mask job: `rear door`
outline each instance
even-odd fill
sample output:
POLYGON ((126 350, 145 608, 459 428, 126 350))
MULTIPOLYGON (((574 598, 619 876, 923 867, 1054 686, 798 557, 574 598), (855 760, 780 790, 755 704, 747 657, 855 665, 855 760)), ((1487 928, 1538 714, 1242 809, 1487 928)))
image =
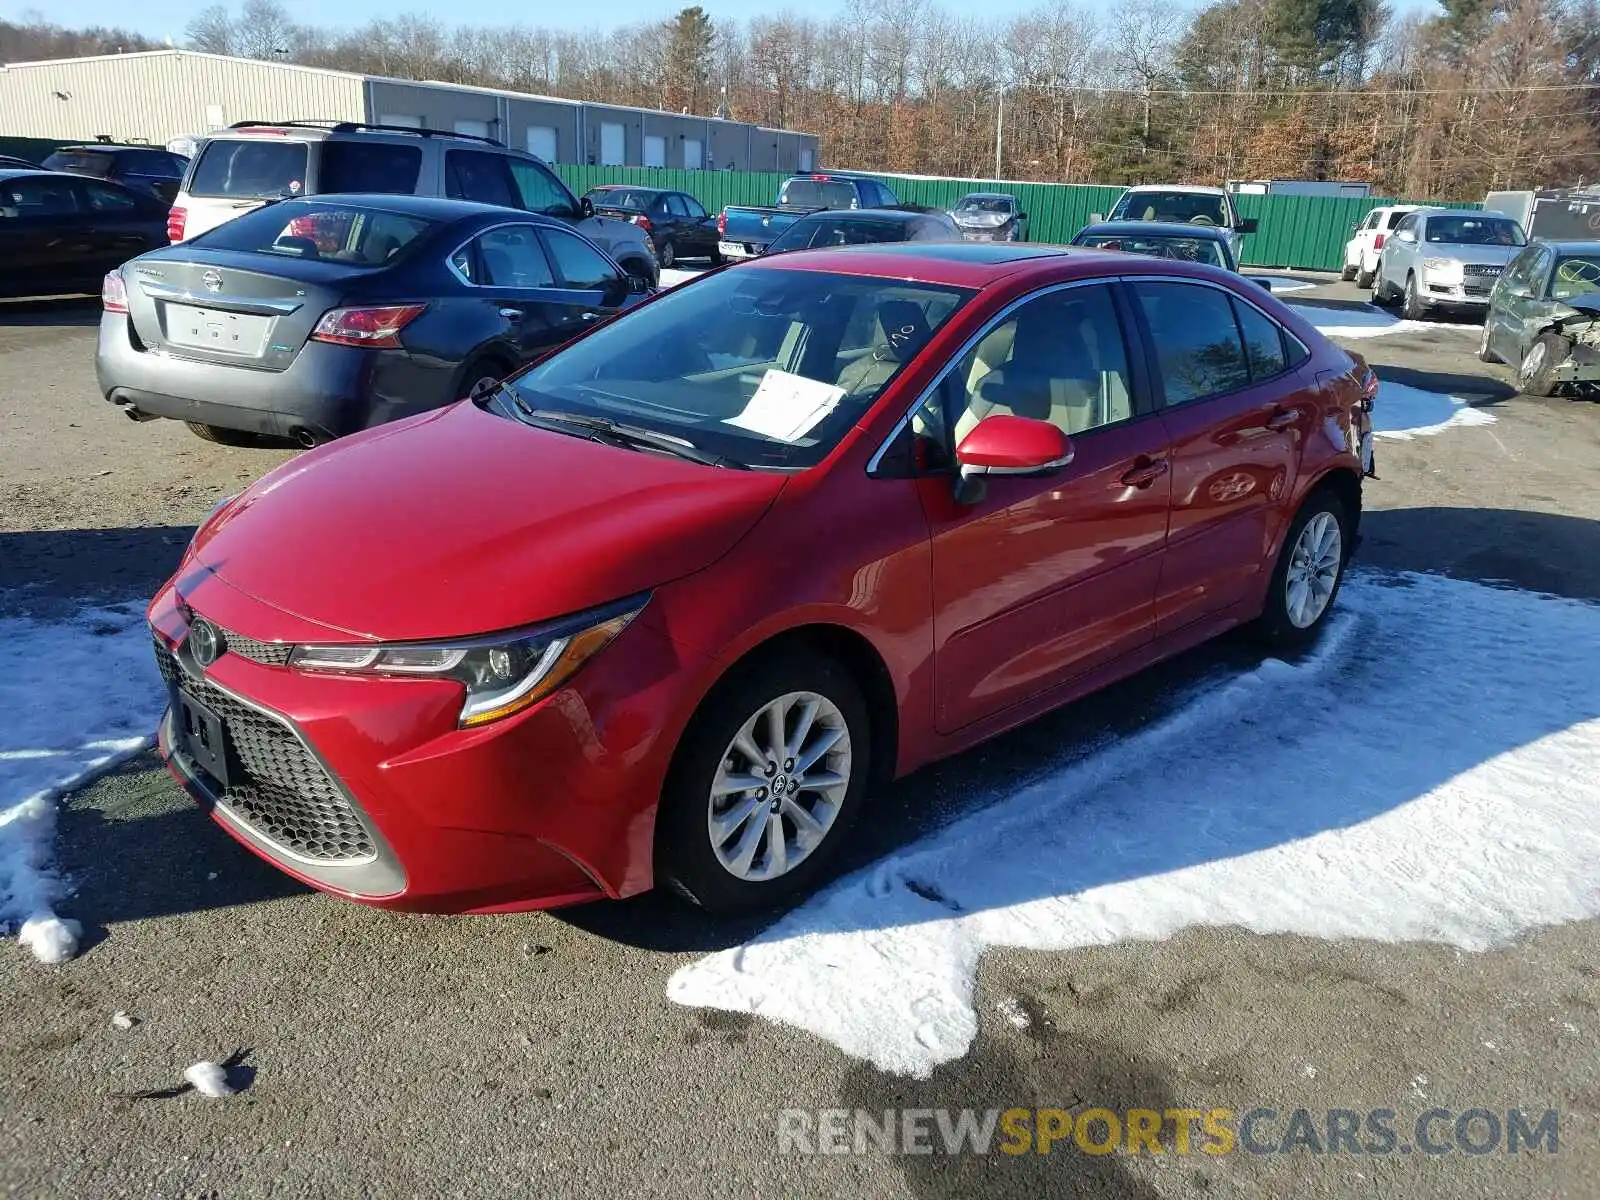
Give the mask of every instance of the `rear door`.
POLYGON ((212 138, 203 143, 174 205, 185 212, 183 232, 185 241, 255 208, 266 201, 305 194, 311 165, 312 143, 290 136, 261 136, 250 138, 212 138))
POLYGON ((92 239, 93 271, 101 276, 135 256, 165 244, 165 222, 166 206, 153 195, 84 178, 78 184, 92 239))
POLYGON ((708 255, 715 249, 718 238, 714 219, 694 197, 681 193, 672 193, 672 199, 682 209, 687 241, 697 254, 708 255))
POLYGON ((98 279, 94 234, 76 178, 66 175, 36 175, 16 177, 0 182, 0 281, 10 295, 45 295, 83 290, 98 279))
POLYGON ((1134 279, 1128 285, 1146 332, 1163 421, 1171 440, 1171 517, 1155 610, 1157 636, 1164 636, 1224 610, 1248 597, 1259 586, 1283 518, 1281 498, 1293 493, 1301 444, 1318 412, 1314 383, 1291 366, 1295 354, 1275 320, 1221 286, 1186 280, 1134 279))

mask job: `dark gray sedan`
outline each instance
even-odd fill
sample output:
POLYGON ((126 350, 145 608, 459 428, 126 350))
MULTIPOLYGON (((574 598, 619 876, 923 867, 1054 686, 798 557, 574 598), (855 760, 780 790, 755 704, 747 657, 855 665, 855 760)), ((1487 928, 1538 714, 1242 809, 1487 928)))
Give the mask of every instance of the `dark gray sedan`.
POLYGON ((105 276, 96 368, 102 394, 136 420, 177 418, 206 440, 241 444, 262 433, 310 445, 465 398, 636 302, 650 288, 562 220, 454 199, 385 195, 318 196, 266 205, 184 242, 142 255, 105 276))
POLYGON ((1484 362, 1503 361, 1516 369, 1520 389, 1529 395, 1549 396, 1566 384, 1593 387, 1600 382, 1600 242, 1555 242, 1536 239, 1528 244, 1500 276, 1490 294, 1479 355, 1484 362))

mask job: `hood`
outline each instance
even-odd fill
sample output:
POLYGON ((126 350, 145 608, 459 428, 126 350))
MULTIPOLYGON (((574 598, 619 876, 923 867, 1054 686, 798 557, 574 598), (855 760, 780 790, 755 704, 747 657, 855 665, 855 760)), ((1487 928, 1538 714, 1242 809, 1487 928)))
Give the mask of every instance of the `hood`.
POLYGON ((1581 319, 1600 320, 1600 292, 1592 292, 1573 296, 1559 301, 1556 316, 1561 319, 1581 319), (1564 310, 1571 310, 1571 316, 1564 310))
POLYGON ((428 640, 491 632, 554 618, 649 589, 701 569, 725 554, 754 526, 784 486, 785 474, 709 467, 652 453, 619 449, 514 423, 466 402, 327 444, 275 469, 250 487, 195 538, 198 563, 238 590, 280 610, 353 636, 390 640, 428 640))
POLYGON ((1513 246, 1422 242, 1417 252, 1421 258, 1443 258, 1467 264, 1506 265, 1521 253, 1525 247, 1513 246))
POLYGON ((953 218, 959 225, 977 228, 993 228, 1001 226, 1011 221, 1013 215, 1009 214, 982 211, 956 211, 951 214, 953 218))

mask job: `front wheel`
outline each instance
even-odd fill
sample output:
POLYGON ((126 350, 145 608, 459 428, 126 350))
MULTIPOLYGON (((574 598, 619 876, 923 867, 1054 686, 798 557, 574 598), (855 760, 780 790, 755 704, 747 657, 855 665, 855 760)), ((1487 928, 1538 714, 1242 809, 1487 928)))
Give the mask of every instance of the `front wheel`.
POLYGON ((1291 650, 1310 642, 1325 621, 1340 587, 1347 561, 1348 517, 1342 503, 1330 489, 1318 489, 1307 499, 1291 525, 1276 564, 1263 613, 1258 624, 1260 635, 1270 647, 1291 650))
POLYGON ((823 656, 786 653, 753 662, 715 691, 695 717, 675 760, 662 796, 657 835, 657 874, 696 905, 717 913, 779 904, 807 890, 820 878, 845 841, 863 800, 870 763, 870 723, 860 688, 844 668, 823 656))
POLYGON ((1402 310, 1402 316, 1407 319, 1414 320, 1420 320, 1426 316, 1428 309, 1422 299, 1415 275, 1411 273, 1407 278, 1404 291, 1402 310))
POLYGON ((1517 376, 1519 390, 1529 396, 1548 397, 1555 393, 1559 385, 1553 374, 1555 368, 1568 357, 1571 351, 1570 343, 1559 334, 1546 333, 1533 343, 1519 365, 1517 376))

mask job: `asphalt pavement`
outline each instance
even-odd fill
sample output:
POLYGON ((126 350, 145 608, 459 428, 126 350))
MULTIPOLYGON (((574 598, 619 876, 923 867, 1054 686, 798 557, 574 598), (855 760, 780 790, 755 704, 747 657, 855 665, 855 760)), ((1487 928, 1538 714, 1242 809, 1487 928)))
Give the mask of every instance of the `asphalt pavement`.
MULTIPOLYGON (((746 941, 763 921, 710 921, 662 895, 541 915, 445 918, 380 913, 303 890, 247 853, 194 809, 147 754, 69 799, 62 811, 57 854, 78 889, 63 908, 87 927, 80 957, 54 969, 0 944, 0 1185, 30 1197, 478 1196, 893 1197, 1594 1197, 1600 1172, 1600 922, 1572 923, 1477 956, 1438 946, 1255 936, 1233 929, 1197 929, 1163 942, 1064 953, 992 952, 980 972, 981 1032, 969 1055, 920 1081, 885 1076, 799 1030, 668 1002, 667 977, 702 953, 746 941), (1557 1107, 1562 1113, 1558 1154, 1371 1158, 1255 1155, 817 1156, 779 1152, 775 1123, 782 1108, 976 1108, 1083 1104, 1151 1108, 1557 1107), (169 1091, 190 1061, 234 1055, 243 1092, 223 1101, 169 1091), (1026 1030, 999 1015, 1004 999, 1030 1014, 1026 1030), (111 1025, 118 1009, 138 1020, 129 1030, 111 1025)), ((93 377, 94 306, 68 303, 0 309, 0 611, 50 616, 88 600, 148 596, 214 501, 295 452, 210 446, 170 421, 134 425, 98 398, 93 377)), ((1516 396, 1507 370, 1477 364, 1471 332, 1439 327, 1351 342, 1387 379, 1470 397, 1497 421, 1379 447, 1380 480, 1369 484, 1363 561, 1600 600, 1600 404, 1516 396)), ((1149 721, 1192 681, 1254 652, 1230 638, 886 790, 852 862, 865 862, 1098 740, 1149 721)), ((1289 298, 1354 311, 1364 301, 1351 285, 1318 284, 1289 298)))

